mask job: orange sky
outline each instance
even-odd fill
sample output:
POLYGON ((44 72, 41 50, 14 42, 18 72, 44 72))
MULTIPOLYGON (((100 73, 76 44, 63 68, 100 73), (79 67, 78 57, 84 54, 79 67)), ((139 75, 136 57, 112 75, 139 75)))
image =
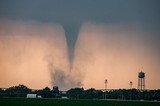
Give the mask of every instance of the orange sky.
POLYGON ((73 68, 70 72, 69 68, 69 64, 68 60, 66 40, 63 28, 59 24, 40 23, 31 21, 25 22, 21 21, 5 20, 1 20, 0 23, 0 87, 8 87, 20 84, 23 84, 29 87, 34 89, 38 89, 43 88, 47 86, 51 87, 55 83, 51 74, 55 74, 54 69, 60 69, 70 78, 66 78, 68 84, 72 87, 75 85, 69 83, 82 82, 84 88, 90 88, 103 89, 105 79, 109 80, 108 81, 108 88, 129 88, 129 81, 133 81, 133 87, 137 89, 137 83, 138 79, 137 77, 138 71, 140 71, 142 67, 146 75, 146 89, 156 89, 160 88, 160 83, 159 85, 160 77, 160 68, 159 45, 156 44, 156 38, 151 38, 153 33, 145 31, 135 26, 131 26, 118 24, 112 25, 108 25, 100 23, 94 23, 90 22, 83 24, 80 30, 75 48, 73 68), (48 62, 52 63, 52 71, 50 71, 50 67, 48 62), (73 82, 69 79, 76 81, 73 82))

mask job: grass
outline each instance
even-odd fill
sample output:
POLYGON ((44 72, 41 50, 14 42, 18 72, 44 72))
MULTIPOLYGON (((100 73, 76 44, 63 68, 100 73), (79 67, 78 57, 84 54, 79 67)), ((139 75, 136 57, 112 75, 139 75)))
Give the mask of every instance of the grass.
POLYGON ((32 98, 34 99, 20 98, 0 98, 0 106, 160 106, 160 102, 138 101, 126 101, 110 100, 75 100, 65 99, 67 100, 61 99, 36 99, 32 98))

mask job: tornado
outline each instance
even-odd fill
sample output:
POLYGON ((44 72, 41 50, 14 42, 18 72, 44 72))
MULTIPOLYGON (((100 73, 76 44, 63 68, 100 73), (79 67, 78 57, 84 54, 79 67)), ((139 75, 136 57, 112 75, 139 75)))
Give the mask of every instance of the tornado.
POLYGON ((65 24, 63 23, 62 25, 64 29, 66 38, 66 41, 68 49, 68 58, 70 66, 70 72, 72 69, 75 55, 75 50, 76 48, 75 47, 78 37, 79 30, 80 26, 80 24, 65 24))

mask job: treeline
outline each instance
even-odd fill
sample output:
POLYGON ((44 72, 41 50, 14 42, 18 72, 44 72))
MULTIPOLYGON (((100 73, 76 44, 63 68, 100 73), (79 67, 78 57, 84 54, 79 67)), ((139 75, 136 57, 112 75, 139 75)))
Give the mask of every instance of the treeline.
POLYGON ((142 91, 135 89, 125 89, 111 90, 104 92, 103 92, 100 90, 96 90, 92 88, 91 89, 85 90, 82 88, 73 88, 75 89, 71 89, 67 91, 67 96, 72 99, 78 98, 79 99, 112 99, 129 100, 155 100, 160 101, 160 90, 146 90, 142 91))
POLYGON ((40 90, 36 90, 30 89, 24 85, 17 85, 19 86, 15 86, 5 89, 0 88, 0 97, 26 97, 28 93, 29 94, 36 94, 42 96, 44 98, 60 98, 61 96, 60 97, 60 92, 57 86, 53 87, 52 91, 49 87, 45 87, 45 88, 40 90))
POLYGON ((15 86, 5 89, 1 89, 0 87, 0 97, 26 97, 27 94, 36 94, 42 96, 42 98, 61 98, 66 97, 70 99, 113 99, 130 100, 155 100, 160 101, 160 90, 146 90, 142 91, 135 89, 124 89, 112 90, 106 91, 104 92, 100 90, 96 90, 93 88, 85 90, 82 88, 73 88, 69 90, 64 92, 59 90, 57 86, 55 86, 51 89, 47 87, 43 88, 45 89, 38 90, 34 90, 30 89, 27 87, 23 85, 17 85, 19 86, 15 86))

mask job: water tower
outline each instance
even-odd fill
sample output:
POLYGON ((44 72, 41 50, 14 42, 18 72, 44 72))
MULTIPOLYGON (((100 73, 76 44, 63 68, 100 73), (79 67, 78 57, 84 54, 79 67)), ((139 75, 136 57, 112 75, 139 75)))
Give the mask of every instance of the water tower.
POLYGON ((140 90, 144 90, 145 88, 145 73, 141 71, 141 72, 138 73, 138 89, 140 90))

